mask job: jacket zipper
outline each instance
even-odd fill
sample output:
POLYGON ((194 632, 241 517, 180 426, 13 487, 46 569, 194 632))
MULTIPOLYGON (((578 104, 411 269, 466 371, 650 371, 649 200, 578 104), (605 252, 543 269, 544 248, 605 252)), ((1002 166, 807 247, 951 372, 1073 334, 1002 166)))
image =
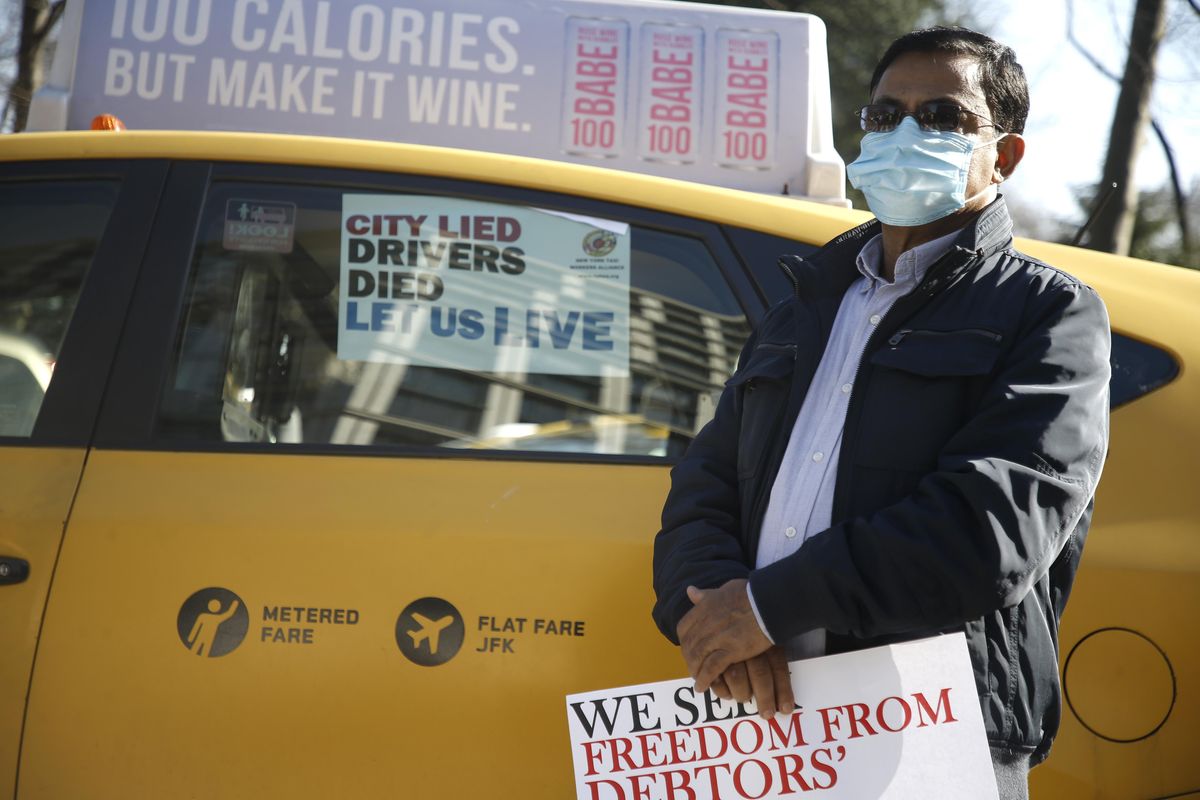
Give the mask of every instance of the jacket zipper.
MULTIPOLYGON (((850 426, 852 411, 859 412, 854 403, 855 396, 858 392, 863 358, 879 332, 885 329, 887 318, 897 306, 912 298, 922 298, 921 306, 943 282, 942 273, 946 271, 943 262, 951 253, 946 253, 935 262, 926 273, 925 278, 913 292, 896 300, 883 315, 875 330, 870 334, 860 353, 855 369, 850 396, 847 398, 846 415, 843 421, 843 432, 850 426)), ((835 488, 832 506, 832 518, 836 520, 845 503, 848 481, 837 481, 835 476, 835 488)), ((843 433, 842 446, 839 451, 839 466, 843 461, 842 456, 852 452, 857 442, 857 436, 846 437, 843 433)), ((983 250, 965 251, 968 256, 963 262, 950 270, 948 274, 952 274, 965 268, 972 260, 982 258, 983 250)), ((889 345, 896 335, 901 335, 896 344, 908 335, 913 333, 913 329, 903 329, 889 338, 889 345)), ((912 309, 915 313, 919 305, 912 309)))
POLYGON ((762 343, 755 346, 754 351, 758 350, 784 352, 789 352, 794 362, 798 347, 796 344, 780 343, 762 343))
POLYGON ((915 334, 919 336, 940 336, 964 334, 970 334, 984 337, 993 342, 998 342, 1002 340, 1002 336, 992 330, 977 328, 949 331, 903 329, 899 330, 888 339, 887 344, 893 347, 897 347, 909 334, 915 334))

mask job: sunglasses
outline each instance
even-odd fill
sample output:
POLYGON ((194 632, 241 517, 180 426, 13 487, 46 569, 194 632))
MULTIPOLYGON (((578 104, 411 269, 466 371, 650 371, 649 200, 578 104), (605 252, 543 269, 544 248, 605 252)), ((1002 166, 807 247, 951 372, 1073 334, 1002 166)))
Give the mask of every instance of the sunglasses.
POLYGON ((912 116, 922 130, 940 132, 963 131, 964 114, 986 121, 975 127, 995 127, 988 118, 949 102, 933 101, 922 104, 913 112, 906 111, 892 104, 882 103, 866 105, 858 111, 861 129, 868 132, 890 132, 896 129, 905 116, 912 116))

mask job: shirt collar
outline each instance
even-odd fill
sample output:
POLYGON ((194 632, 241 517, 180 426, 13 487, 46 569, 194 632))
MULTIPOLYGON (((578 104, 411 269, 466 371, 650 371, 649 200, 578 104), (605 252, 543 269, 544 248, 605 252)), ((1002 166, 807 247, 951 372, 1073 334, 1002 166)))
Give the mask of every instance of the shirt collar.
POLYGON ((882 245, 882 234, 876 234, 862 248, 857 257, 856 263, 859 271, 868 280, 863 283, 863 291, 879 285, 894 285, 899 288, 912 289, 920 283, 928 269, 933 263, 950 249, 961 231, 954 231, 937 239, 924 243, 901 254, 896 263, 894 281, 888 281, 881 274, 883 252, 882 245))

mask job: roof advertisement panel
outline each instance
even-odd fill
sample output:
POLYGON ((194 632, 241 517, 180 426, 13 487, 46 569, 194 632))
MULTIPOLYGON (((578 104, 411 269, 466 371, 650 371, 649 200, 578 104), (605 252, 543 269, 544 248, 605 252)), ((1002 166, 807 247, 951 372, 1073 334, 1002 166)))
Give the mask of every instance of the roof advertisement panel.
POLYGON ((499 3, 491 0, 377 0, 362 2, 316 0, 90 0, 71 4, 55 71, 33 120, 42 128, 86 129, 98 113, 116 114, 131 129, 271 131, 439 145, 588 163, 764 192, 787 192, 837 202, 843 197, 842 164, 832 146, 824 25, 809 15, 654 0, 604 2, 557 0, 499 3))

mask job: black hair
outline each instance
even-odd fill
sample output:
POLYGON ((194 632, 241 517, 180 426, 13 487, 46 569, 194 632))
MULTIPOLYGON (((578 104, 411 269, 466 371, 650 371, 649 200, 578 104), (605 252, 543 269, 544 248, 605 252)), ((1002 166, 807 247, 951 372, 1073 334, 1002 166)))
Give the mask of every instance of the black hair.
POLYGON ((921 53, 941 52, 971 57, 979 64, 980 84, 997 128, 1004 133, 1023 133, 1029 110, 1029 93, 1025 74, 1012 49, 981 33, 960 27, 937 26, 911 32, 900 37, 891 44, 878 63, 871 80, 870 91, 872 96, 886 69, 901 55, 912 52, 921 53))

